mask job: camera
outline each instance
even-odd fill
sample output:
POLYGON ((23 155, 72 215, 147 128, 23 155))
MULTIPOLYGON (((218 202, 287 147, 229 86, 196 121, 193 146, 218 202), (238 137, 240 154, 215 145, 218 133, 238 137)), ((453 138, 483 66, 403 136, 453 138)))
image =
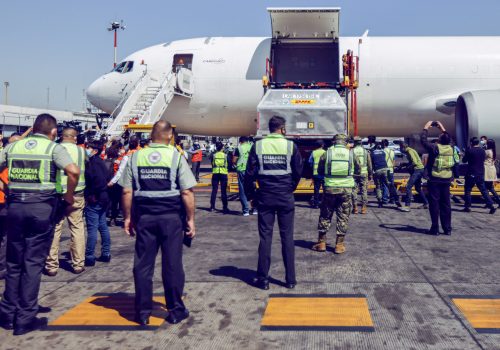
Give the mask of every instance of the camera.
POLYGON ((431 125, 433 127, 439 127, 439 123, 437 121, 433 121, 431 125))

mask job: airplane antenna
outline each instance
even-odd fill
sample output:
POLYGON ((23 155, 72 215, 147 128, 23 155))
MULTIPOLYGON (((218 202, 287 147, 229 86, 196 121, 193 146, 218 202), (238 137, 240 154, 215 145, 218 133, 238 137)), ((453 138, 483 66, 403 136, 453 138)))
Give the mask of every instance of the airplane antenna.
POLYGON ((117 33, 119 29, 124 30, 125 30, 126 26, 124 24, 122 19, 120 22, 116 21, 110 23, 110 27, 107 28, 108 31, 113 31, 114 33, 114 63, 113 67, 115 68, 117 64, 117 33))

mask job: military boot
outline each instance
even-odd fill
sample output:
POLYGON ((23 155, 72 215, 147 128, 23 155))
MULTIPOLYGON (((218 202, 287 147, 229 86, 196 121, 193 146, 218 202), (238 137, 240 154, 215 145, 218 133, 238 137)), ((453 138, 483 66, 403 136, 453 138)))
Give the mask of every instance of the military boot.
POLYGON ((336 241, 335 252, 337 254, 341 254, 345 252, 345 248, 344 241, 345 236, 343 235, 337 235, 336 241))
POLYGON ((361 214, 366 214, 367 212, 367 206, 368 205, 364 204, 361 209, 361 214))
POLYGON ((318 243, 314 244, 312 248, 312 250, 319 252, 325 252, 326 250, 326 234, 321 234, 320 232, 318 239, 318 243))
POLYGON ((354 214, 358 214, 358 207, 356 203, 353 207, 352 212, 354 214))

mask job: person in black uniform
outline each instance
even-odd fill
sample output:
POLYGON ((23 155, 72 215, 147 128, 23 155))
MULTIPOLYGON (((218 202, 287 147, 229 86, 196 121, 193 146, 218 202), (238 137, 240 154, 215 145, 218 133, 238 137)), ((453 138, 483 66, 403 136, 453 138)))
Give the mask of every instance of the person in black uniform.
POLYGON ((78 181, 80 171, 64 147, 53 142, 57 135, 57 123, 55 118, 48 114, 41 114, 36 118, 33 128, 33 135, 9 145, 0 155, 0 167, 4 168, 8 164, 9 189, 7 219, 7 273, 5 291, 0 306, 0 326, 6 329, 14 329, 14 335, 21 335, 43 327, 47 322, 47 318, 36 318, 37 313, 41 311, 38 304, 38 299, 41 277, 53 238, 56 220, 56 209, 61 207, 60 198, 56 192, 56 171, 63 168, 68 177, 67 191, 62 197, 67 204, 72 205, 74 201, 73 195, 78 181))
POLYGON ((152 131, 152 142, 149 147, 133 153, 119 184, 124 188, 123 197, 123 207, 125 216, 124 229, 131 236, 137 235, 133 270, 136 294, 135 303, 136 321, 141 325, 147 325, 152 311, 153 286, 152 281, 156 257, 159 247, 162 252, 162 277, 167 307, 169 311, 166 321, 173 324, 181 322, 190 315, 182 300, 185 277, 182 262, 182 249, 185 229, 188 237, 193 238, 195 234, 194 213, 195 209, 193 188, 197 183, 185 159, 170 142, 173 136, 172 125, 166 121, 159 121, 154 124, 152 131))
POLYGON ((451 137, 440 122, 429 121, 425 126, 421 134, 421 143, 430 155, 426 165, 429 178, 427 183, 429 208, 432 224, 428 233, 432 235, 439 235, 439 219, 445 235, 451 235, 452 230, 451 221, 451 213, 450 190, 451 183, 458 173, 458 167, 459 157, 457 153, 451 145, 451 137), (437 127, 441 132, 437 143, 428 142, 428 129, 432 126, 437 127))
POLYGON ((245 177, 245 189, 250 198, 256 197, 258 209, 258 224, 260 240, 257 275, 254 281, 257 287, 265 290, 269 289, 269 273, 271 258, 271 252, 273 229, 276 216, 278 220, 282 247, 282 253, 286 274, 286 287, 290 289, 295 288, 296 282, 294 259, 294 241, 293 237, 294 225, 294 192, 300 180, 302 171, 302 159, 297 147, 292 141, 285 139, 286 131, 284 118, 275 115, 269 122, 269 130, 271 134, 261 140, 257 141, 250 151, 245 177), (258 191, 254 193, 253 184, 256 179, 259 185, 258 191))
POLYGON ((489 214, 494 214, 496 211, 493 201, 490 196, 484 182, 485 169, 486 151, 481 146, 480 141, 477 137, 473 137, 470 141, 470 148, 467 149, 462 160, 463 163, 468 163, 467 170, 465 178, 464 195, 465 202, 464 209, 465 212, 470 212, 471 203, 472 201, 471 196, 471 192, 474 186, 478 188, 489 209, 489 214))

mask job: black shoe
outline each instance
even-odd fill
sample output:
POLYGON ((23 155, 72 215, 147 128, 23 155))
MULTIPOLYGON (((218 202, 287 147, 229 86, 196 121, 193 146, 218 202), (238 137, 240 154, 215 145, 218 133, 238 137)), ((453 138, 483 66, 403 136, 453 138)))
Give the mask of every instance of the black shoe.
POLYGON ((141 326, 145 326, 149 325, 150 321, 150 317, 149 316, 139 317, 136 316, 134 319, 135 322, 137 323, 141 326))
POLYGON ((209 210, 209 212, 214 212, 216 210, 215 207, 211 207, 209 210))
POLYGON ((88 266, 92 267, 90 266, 95 266, 95 260, 85 260, 85 261, 84 265, 90 267, 88 266))
POLYGON ((471 212, 471 209, 468 207, 466 207, 461 211, 466 212, 471 212))
POLYGON ((46 307, 39 305, 38 310, 37 314, 38 313, 49 313, 53 310, 49 307, 46 307))
POLYGON ((266 279, 265 279, 258 278, 254 279, 254 286, 257 288, 264 290, 269 290, 269 281, 266 279))
POLYGON ((13 330, 14 328, 13 321, 8 320, 3 314, 0 314, 0 328, 2 328, 6 330, 13 330))
POLYGON ((39 330, 47 326, 48 322, 48 318, 37 318, 35 317, 31 322, 23 326, 15 325, 13 335, 16 336, 23 335, 29 333, 33 331, 39 330))
POLYGON ((96 260, 100 262, 109 263, 111 261, 111 257, 110 255, 106 256, 102 255, 100 257, 96 259, 96 260))
POLYGON ((439 235, 439 231, 440 230, 434 229, 430 228, 432 229, 426 231, 427 234, 437 236, 439 235))
POLYGON ((446 230, 445 232, 444 230, 444 235, 452 236, 451 235, 452 231, 450 230, 446 230))
POLYGON ((379 208, 383 208, 383 202, 378 202, 378 206, 379 208))
POLYGON ((296 283, 286 283, 285 286, 287 289, 294 289, 296 287, 296 283))
POLYGON ((230 212, 228 208, 224 208, 223 210, 223 214, 229 214, 230 212))
POLYGON ((490 209, 489 214, 495 214, 495 213, 497 209, 498 208, 496 208, 493 206, 491 206, 490 209))
POLYGON ((189 311, 186 309, 183 310, 185 311, 170 311, 165 320, 171 324, 175 324, 179 323, 185 319, 189 317, 189 311))

